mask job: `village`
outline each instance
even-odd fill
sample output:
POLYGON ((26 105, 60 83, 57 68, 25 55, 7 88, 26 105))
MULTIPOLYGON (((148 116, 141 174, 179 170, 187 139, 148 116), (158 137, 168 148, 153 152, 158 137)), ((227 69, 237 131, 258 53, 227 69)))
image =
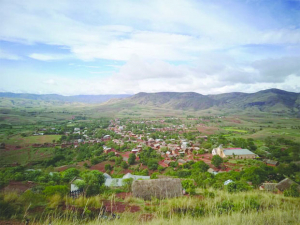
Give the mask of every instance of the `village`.
MULTIPOLYGON (((166 172, 168 168, 175 172, 179 168, 189 168, 194 163, 199 162, 203 162, 207 167, 206 171, 214 176, 220 173, 227 173, 231 171, 243 171, 243 163, 247 162, 250 165, 259 165, 260 163, 274 167, 278 166, 280 162, 270 159, 261 157, 248 149, 237 146, 224 147, 220 143, 211 144, 213 139, 209 135, 205 135, 192 129, 197 125, 203 127, 206 119, 190 118, 187 119, 195 121, 194 126, 190 124, 181 124, 177 118, 172 118, 173 125, 164 121, 167 119, 151 120, 125 120, 113 119, 108 122, 105 129, 92 129, 89 127, 74 127, 64 132, 59 140, 55 142, 39 144, 34 143, 31 147, 38 148, 56 147, 62 150, 59 152, 74 151, 78 154, 84 154, 82 149, 87 146, 102 149, 96 154, 93 153, 88 156, 84 156, 82 161, 56 167, 55 171, 62 172, 73 167, 79 169, 83 166, 90 170, 97 170, 103 173, 106 179, 105 186, 110 187, 119 187, 123 186, 123 180, 130 178, 134 180, 143 179, 149 179, 152 174, 158 174, 159 176, 168 177, 173 172, 166 172), (153 151, 153 160, 140 160, 140 157, 147 149, 153 151), (122 162, 117 164, 117 160, 122 162), (219 160, 212 160, 216 158, 219 160)), ((57 133, 57 128, 42 128, 32 134, 34 135, 44 135, 57 133)), ((71 188, 71 192, 76 191, 79 189, 76 185, 72 183, 71 188)), ((260 188, 262 189, 266 186, 271 186, 261 182, 260 188)), ((229 179, 224 181, 224 186, 233 181, 229 179)), ((18 167, 18 162, 13 165, 18 167)), ((55 162, 53 165, 60 165, 55 162)), ((248 182, 251 186, 253 182, 248 182)), ((278 183, 272 183, 273 186, 278 183)))
MULTIPOLYGON (((223 120, 238 121, 218 116, 219 117, 179 118, 172 117, 145 119, 134 119, 124 118, 120 119, 80 120, 73 119, 60 124, 52 124, 33 127, 28 131, 11 137, 12 140, 0 144, 0 151, 5 154, 20 152, 30 156, 27 161, 9 161, 3 165, 0 172, 1 184, 1 192, 6 193, 14 192, 19 196, 25 196, 26 201, 33 201, 31 196, 37 196, 43 204, 48 206, 44 209, 75 212, 85 206, 78 202, 84 202, 90 211, 91 218, 96 218, 101 210, 101 218, 114 219, 128 213, 142 213, 141 217, 152 215, 155 210, 149 209, 150 202, 157 200, 166 202, 171 201, 186 201, 182 198, 195 200, 193 207, 209 201, 219 194, 235 194, 251 192, 266 193, 265 197, 269 199, 269 194, 284 197, 295 196, 299 193, 300 187, 297 183, 298 179, 299 164, 286 162, 278 153, 286 155, 287 150, 293 143, 284 139, 273 141, 268 139, 264 144, 248 138, 242 138, 237 131, 227 131, 218 126, 223 120), (273 151, 280 140, 282 145, 278 152, 273 151), (57 202, 52 206, 52 201, 57 202)), ((39 206, 32 206, 33 215, 39 206)), ((249 133, 254 131, 249 129, 249 133)))

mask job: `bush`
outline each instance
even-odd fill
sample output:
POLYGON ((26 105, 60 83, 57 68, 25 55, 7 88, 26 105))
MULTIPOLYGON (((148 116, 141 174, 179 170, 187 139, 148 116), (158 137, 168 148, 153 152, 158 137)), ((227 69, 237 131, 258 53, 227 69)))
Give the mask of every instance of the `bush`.
POLYGON ((215 197, 215 193, 213 192, 211 192, 207 190, 204 191, 204 195, 205 197, 214 198, 215 197))
POLYGON ((56 195, 51 195, 53 196, 49 197, 49 205, 47 205, 51 208, 56 208, 60 205, 62 204, 63 200, 59 194, 54 194, 56 195))
POLYGON ((22 215, 23 211, 23 209, 22 204, 14 205, 13 202, 6 201, 1 194, 0 199, 0 218, 3 219, 10 219, 12 216, 17 215, 22 215))
POLYGON ((153 179, 157 179, 158 177, 156 176, 160 174, 156 172, 155 172, 151 174, 150 178, 153 179))
POLYGON ((127 169, 128 168, 128 164, 124 161, 122 161, 121 166, 123 169, 127 169))
POLYGON ((129 155, 128 162, 131 166, 132 165, 134 164, 136 159, 136 155, 132 153, 130 154, 129 155))
POLYGON ((216 167, 221 167, 219 166, 223 163, 223 159, 218 155, 214 155, 211 161, 212 164, 216 167))
POLYGON ((153 159, 152 159, 148 161, 148 168, 151 170, 157 170, 158 166, 158 164, 157 160, 153 159))
POLYGON ((98 158, 94 158, 91 160, 91 164, 94 165, 100 163, 101 160, 98 158))
POLYGON ((195 163, 192 165, 193 170, 194 169, 200 169, 201 172, 206 172, 209 168, 209 167, 206 163, 202 161, 199 161, 195 163))
POLYGON ((65 182, 69 182, 75 177, 79 175, 79 170, 78 170, 74 168, 70 168, 63 172, 63 179, 65 182))
POLYGON ((177 176, 180 178, 185 178, 190 176, 191 175, 191 171, 187 170, 182 170, 177 172, 177 176))
POLYGON ((109 164, 105 164, 105 171, 111 171, 112 170, 112 166, 109 164))
POLYGON ((131 191, 131 187, 133 182, 133 178, 129 178, 127 179, 123 179, 123 182, 122 180, 125 189, 128 193, 129 192, 131 191))
POLYGON ((233 193, 237 192, 246 191, 250 190, 251 188, 248 184, 240 181, 235 181, 237 182, 232 182, 227 185, 226 184, 226 189, 229 193, 233 193))
POLYGON ((63 185, 57 185, 55 186, 49 186, 44 189, 43 193, 47 196, 51 196, 57 194, 61 195, 59 196, 64 196, 64 195, 68 194, 69 190, 67 186, 63 185))
POLYGON ((186 191, 188 193, 192 195, 195 194, 195 189, 196 187, 193 180, 185 180, 181 181, 182 186, 186 191))
POLYGON ((283 193, 285 197, 300 197, 300 194, 298 190, 298 185, 296 184, 292 184, 290 188, 284 191, 283 193))

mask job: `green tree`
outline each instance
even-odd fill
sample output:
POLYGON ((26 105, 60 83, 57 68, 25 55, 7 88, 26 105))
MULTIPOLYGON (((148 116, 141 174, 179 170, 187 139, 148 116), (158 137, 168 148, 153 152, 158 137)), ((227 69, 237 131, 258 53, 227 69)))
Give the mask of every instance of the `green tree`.
POLYGON ((127 179, 123 179, 123 182, 122 180, 125 189, 128 193, 129 192, 131 191, 131 187, 133 182, 133 178, 129 178, 127 179))
POLYGON ((112 166, 109 164, 105 164, 105 171, 111 171, 112 170, 112 166))
POLYGON ((136 155, 134 153, 130 153, 132 154, 129 154, 128 162, 131 166, 132 165, 134 164, 136 159, 136 155))
POLYGON ((121 158, 123 157, 116 157, 115 160, 115 165, 120 165, 121 164, 123 159, 121 158))
POLYGON ((284 190, 284 193, 283 193, 285 197, 300 197, 300 193, 298 189, 298 185, 296 184, 292 184, 290 188, 286 190, 284 190))
POLYGON ((100 187, 104 184, 105 180, 103 173, 100 172, 96 170, 91 170, 93 171, 85 171, 82 173, 82 177, 85 183, 86 183, 86 187, 85 191, 86 195, 90 196, 91 195, 99 194, 100 190, 100 187))
POLYGON ((209 168, 209 167, 206 163, 202 161, 199 161, 195 163, 192 165, 193 170, 194 169, 198 169, 202 172, 206 172, 209 168))
POLYGON ((267 180, 268 174, 264 169, 257 167, 251 167, 244 170, 244 174, 242 176, 243 179, 247 181, 251 181, 253 184, 253 185, 257 186, 266 180, 267 180))
POLYGON ((215 167, 221 167, 219 166, 223 163, 223 159, 218 155, 214 155, 211 162, 215 167))
POLYGON ((128 168, 128 164, 124 161, 122 161, 121 166, 123 169, 127 169, 128 168))
POLYGON ((152 170, 156 170, 158 168, 158 164, 157 160, 153 159, 152 159, 148 161, 148 165, 147 163, 149 169, 152 170))
POLYGON ((195 189, 196 187, 193 180, 183 180, 182 182, 181 180, 182 186, 186 191, 188 193, 192 195, 195 194, 195 189))
POLYGON ((63 181, 68 182, 69 182, 75 177, 79 175, 79 170, 78 170, 74 168, 69 168, 71 169, 67 169, 67 170, 63 172, 62 178, 63 176, 63 181))
POLYGON ((60 194, 62 196, 67 195, 69 191, 67 186, 63 185, 56 185, 54 186, 48 186, 44 189, 43 193, 47 196, 50 196, 56 194, 60 194))
POLYGON ((231 193, 245 191, 249 190, 252 188, 245 182, 239 181, 235 181, 233 182, 232 182, 227 185, 226 186, 227 191, 231 193))

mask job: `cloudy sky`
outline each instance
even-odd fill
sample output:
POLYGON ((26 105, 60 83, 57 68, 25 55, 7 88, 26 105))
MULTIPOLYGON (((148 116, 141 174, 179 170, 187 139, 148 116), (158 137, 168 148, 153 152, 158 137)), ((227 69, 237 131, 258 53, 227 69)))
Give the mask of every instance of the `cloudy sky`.
POLYGON ((300 0, 149 0, 102 0, 25 0, 0 0, 0 7, 0 92, 53 93, 66 95, 87 94, 116 94, 146 92, 173 91, 183 92, 190 91, 206 94, 230 92, 234 91, 251 92, 269 88, 278 88, 290 91, 300 92, 300 0))

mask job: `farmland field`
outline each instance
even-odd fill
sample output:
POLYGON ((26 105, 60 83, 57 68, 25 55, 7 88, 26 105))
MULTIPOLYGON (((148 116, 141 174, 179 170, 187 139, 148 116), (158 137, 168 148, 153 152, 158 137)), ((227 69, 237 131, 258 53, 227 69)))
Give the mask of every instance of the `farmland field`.
POLYGON ((10 144, 22 146, 25 146, 31 144, 38 143, 36 144, 50 143, 54 140, 56 141, 60 139, 61 135, 41 135, 35 136, 23 137, 19 135, 15 136, 14 136, 6 141, 5 142, 5 143, 10 144))

